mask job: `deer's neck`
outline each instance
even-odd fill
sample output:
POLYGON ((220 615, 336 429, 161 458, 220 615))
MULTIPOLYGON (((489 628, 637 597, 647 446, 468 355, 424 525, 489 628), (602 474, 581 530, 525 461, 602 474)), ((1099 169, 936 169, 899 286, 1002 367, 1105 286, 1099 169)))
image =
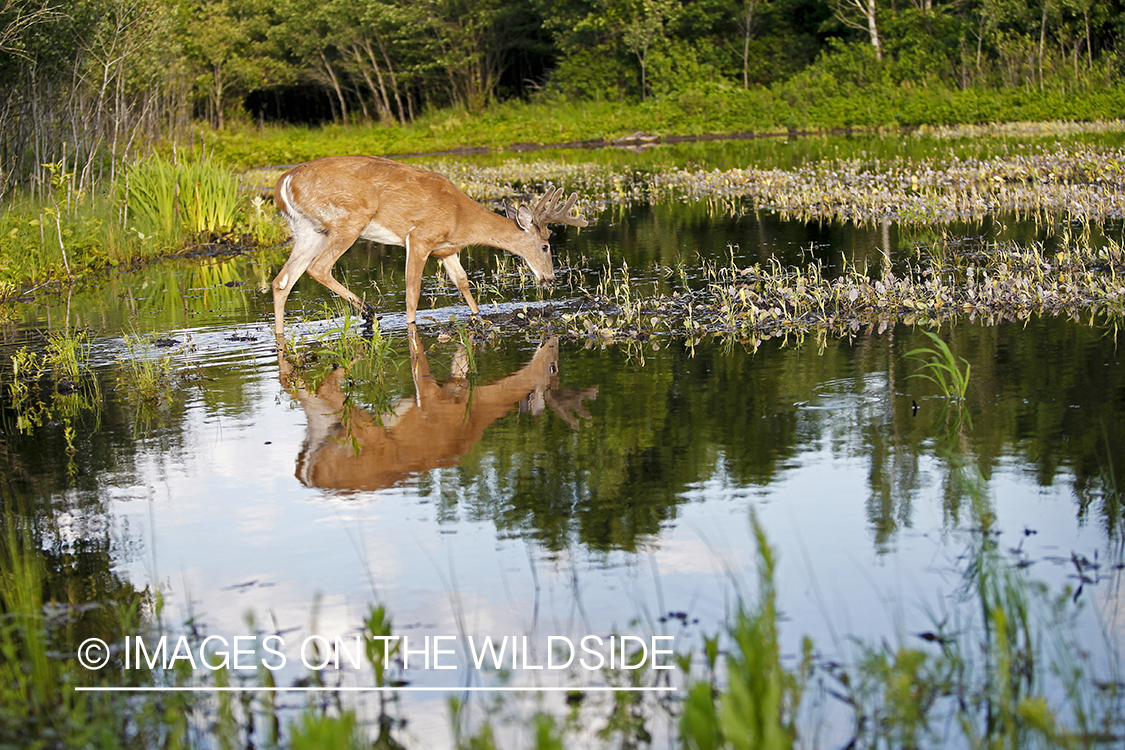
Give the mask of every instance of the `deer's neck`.
POLYGON ((475 214, 472 229, 468 236, 469 242, 466 244, 486 245, 510 251, 517 249, 526 244, 526 233, 513 221, 480 205, 480 210, 475 214))

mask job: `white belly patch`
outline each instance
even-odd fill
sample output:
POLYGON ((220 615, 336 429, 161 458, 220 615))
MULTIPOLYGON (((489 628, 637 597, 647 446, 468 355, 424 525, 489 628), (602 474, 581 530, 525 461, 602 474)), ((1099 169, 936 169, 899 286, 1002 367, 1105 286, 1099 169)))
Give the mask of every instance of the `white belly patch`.
POLYGON ((405 244, 404 240, 395 233, 372 220, 364 229, 360 236, 365 239, 389 245, 403 246, 405 244))

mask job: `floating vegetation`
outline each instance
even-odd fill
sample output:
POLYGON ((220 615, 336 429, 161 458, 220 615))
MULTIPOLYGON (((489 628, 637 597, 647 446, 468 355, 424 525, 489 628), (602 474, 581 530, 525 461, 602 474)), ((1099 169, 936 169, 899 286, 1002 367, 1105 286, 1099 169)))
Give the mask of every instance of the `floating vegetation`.
MULTIPOLYGON (((898 274, 888 269, 877 276, 851 264, 831 278, 819 262, 786 268, 775 262, 746 266, 706 264, 704 268, 705 287, 696 290, 682 281, 671 293, 641 290, 640 283, 630 279, 626 268, 608 271, 604 280, 584 301, 557 309, 537 308, 512 321, 524 330, 602 343, 664 335, 683 336, 690 342, 711 335, 743 341, 755 346, 765 339, 819 332, 846 337, 867 329, 881 332, 897 321, 932 327, 957 317, 994 324, 1006 320, 1024 320, 1033 315, 1066 315, 1076 320, 1125 316, 1125 253, 1115 240, 1098 250, 1078 243, 1049 255, 1040 244, 1024 247, 1012 241, 986 247, 940 240, 898 274), (927 261, 930 255, 941 257, 940 265, 927 261)), ((484 316, 493 325, 506 326, 512 315, 484 316)))
POLYGON ((457 182, 462 189, 479 200, 497 200, 523 191, 535 192, 551 181, 578 191, 585 205, 602 206, 619 203, 677 200, 719 200, 731 214, 763 209, 773 210, 798 220, 828 219, 867 222, 943 223, 978 218, 1001 210, 1029 216, 1060 213, 1093 219, 1121 216, 1125 202, 1125 150, 1078 145, 1029 154, 1014 154, 982 159, 935 156, 917 161, 898 159, 883 161, 872 158, 836 159, 814 162, 792 169, 627 168, 588 163, 506 161, 499 166, 479 167, 462 162, 442 162, 429 165, 457 182))

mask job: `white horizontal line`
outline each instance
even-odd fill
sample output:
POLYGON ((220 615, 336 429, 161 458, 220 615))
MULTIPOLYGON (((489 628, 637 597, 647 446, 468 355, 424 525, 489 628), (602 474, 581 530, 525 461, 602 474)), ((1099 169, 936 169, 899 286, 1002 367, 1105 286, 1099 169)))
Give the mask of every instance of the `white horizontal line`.
POLYGON ((135 687, 113 686, 89 687, 75 686, 75 692, 276 692, 481 692, 496 691, 519 692, 675 692, 679 688, 671 687, 527 687, 509 686, 487 687, 478 686, 444 687, 313 687, 307 686, 293 687, 233 686, 222 687, 158 686, 139 686, 135 687))

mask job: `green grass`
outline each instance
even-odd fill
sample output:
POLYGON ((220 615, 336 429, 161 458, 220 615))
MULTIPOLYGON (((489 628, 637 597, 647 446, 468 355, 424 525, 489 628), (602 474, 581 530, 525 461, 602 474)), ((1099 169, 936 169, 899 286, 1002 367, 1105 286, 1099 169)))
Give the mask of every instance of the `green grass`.
POLYGON ((802 78, 764 90, 715 84, 639 103, 611 101, 511 101, 495 104, 476 114, 461 110, 433 110, 409 125, 326 125, 322 127, 272 126, 260 129, 245 125, 205 133, 215 158, 237 169, 296 163, 323 156, 345 153, 396 155, 442 151, 462 147, 502 148, 520 143, 551 144, 619 138, 640 131, 660 136, 741 133, 775 134, 793 131, 823 131, 841 128, 871 129, 1002 122, 1117 119, 1125 108, 1125 86, 1067 94, 1055 91, 999 91, 896 87, 851 93, 822 90, 802 78))
POLYGON ((172 396, 174 368, 173 356, 170 351, 159 352, 150 338, 138 333, 124 335, 124 339, 128 355, 119 361, 119 382, 125 391, 138 397, 144 403, 152 405, 161 402, 168 402, 172 396))
POLYGON ((921 347, 907 352, 905 356, 915 358, 922 362, 920 370, 907 377, 928 380, 937 386, 946 399, 961 401, 966 397, 970 377, 971 365, 965 358, 960 358, 965 367, 961 368, 949 347, 940 337, 929 331, 921 331, 934 343, 933 347, 921 347))
POLYGON ((730 645, 725 651, 725 686, 716 690, 715 664, 718 653, 717 638, 704 645, 711 677, 689 685, 680 724, 683 746, 689 750, 717 750, 722 747, 740 750, 783 750, 793 747, 797 739, 797 716, 811 665, 812 644, 806 638, 802 663, 795 672, 782 665, 778 624, 777 593, 775 585, 776 552, 769 544, 763 527, 752 512, 751 523, 758 554, 758 584, 757 602, 750 604, 740 601, 726 635, 730 645))

